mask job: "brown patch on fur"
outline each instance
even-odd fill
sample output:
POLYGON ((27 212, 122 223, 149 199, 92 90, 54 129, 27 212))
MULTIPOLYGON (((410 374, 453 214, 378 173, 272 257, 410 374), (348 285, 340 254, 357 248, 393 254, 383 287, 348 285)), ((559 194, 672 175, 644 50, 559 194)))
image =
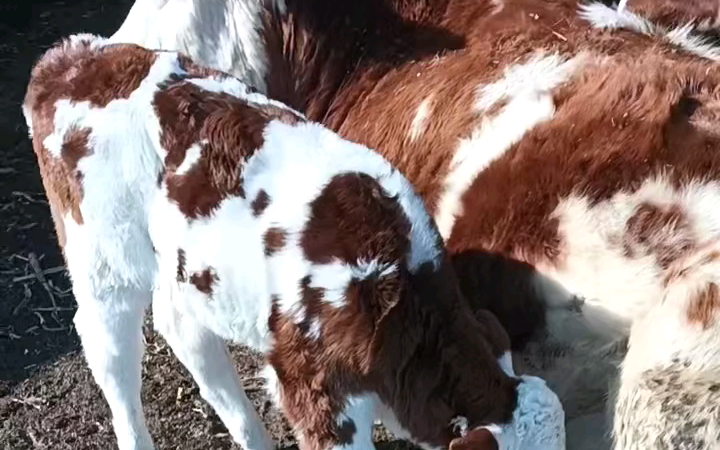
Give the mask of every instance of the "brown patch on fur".
POLYGON ((89 155, 90 151, 88 147, 88 141, 91 130, 86 128, 84 129, 72 129, 66 133, 61 149, 61 156, 64 163, 71 171, 76 171, 79 160, 84 157, 89 155))
POLYGON ((178 53, 178 65, 183 70, 191 77, 196 78, 206 78, 213 77, 220 80, 232 77, 225 72, 197 64, 189 57, 186 54, 178 53))
POLYGON ((488 430, 483 428, 484 429, 476 429, 468 431, 467 435, 463 437, 454 439, 450 444, 449 450, 498 450, 499 448, 498 444, 492 433, 488 430))
POLYGON ((269 331, 274 334, 278 331, 277 325, 282 319, 279 304, 281 300, 280 296, 277 294, 273 294, 271 297, 271 311, 267 321, 269 331))
POLYGON ((213 284, 219 279, 216 273, 212 267, 208 267, 202 271, 193 273, 190 277, 190 283, 194 285, 199 291, 209 296, 212 296, 213 290, 213 284))
POLYGON ((311 324, 313 320, 318 320, 320 326, 320 317, 323 306, 323 301, 325 293, 325 289, 321 287, 311 287, 312 278, 309 275, 302 278, 299 283, 300 295, 300 302, 304 310, 304 315, 303 320, 297 325, 302 334, 307 336, 310 329, 311 324))
POLYGON ((714 262, 720 260, 720 251, 716 250, 717 244, 713 239, 700 246, 683 259, 673 263, 666 271, 663 281, 663 286, 666 287, 675 282, 698 270, 703 266, 714 262))
POLYGON ((264 252, 266 257, 270 257, 282 249, 286 243, 287 237, 287 231, 281 228, 277 227, 270 227, 265 233, 263 238, 264 242, 264 252))
POLYGON ((178 202, 181 212, 191 219, 210 215, 225 198, 233 196, 244 197, 240 167, 242 163, 264 144, 263 132, 269 121, 275 118, 286 116, 286 111, 280 108, 264 106, 260 108, 227 94, 210 92, 181 80, 171 84, 165 89, 156 94, 154 103, 162 128, 161 144, 167 152, 165 161, 168 171, 166 177, 169 198, 178 202), (180 176, 174 172, 185 158, 187 149, 195 143, 202 143, 202 151, 198 162, 188 171, 180 176))
POLYGON ((273 120, 277 120, 285 124, 290 125, 296 125, 305 121, 301 116, 291 110, 279 108, 274 106, 264 105, 258 105, 257 107, 262 111, 266 113, 273 120))
POLYGON ((695 247, 695 241, 688 218, 680 206, 675 204, 666 207, 645 202, 637 206, 632 216, 627 220, 624 241, 625 257, 635 258, 650 254, 655 256, 659 266, 663 269, 667 269, 671 263, 686 254, 695 247))
POLYGON ((182 249, 178 249, 177 254, 178 263, 177 266, 177 271, 176 280, 179 282, 187 282, 186 262, 187 260, 185 251, 182 249))
POLYGON ((251 202, 251 207, 254 217, 259 217, 269 205, 271 200, 270 197, 265 190, 261 189, 258 193, 255 199, 251 202))
POLYGON ((398 203, 387 195, 377 181, 363 173, 349 173, 335 176, 325 187, 322 194, 310 204, 310 217, 300 239, 300 244, 308 260, 315 264, 328 264, 337 259, 348 264, 357 264, 358 260, 370 261, 380 256, 379 264, 390 264, 404 260, 409 244, 410 225, 398 203), (384 249, 393 249, 392 253, 384 249))
POLYGON ((719 15, 719 2, 715 0, 629 0, 627 4, 628 10, 636 14, 653 22, 668 28, 682 26, 689 23, 694 24, 700 24, 704 22, 717 26, 719 15))
POLYGON ((701 324, 706 331, 714 322, 716 312, 720 307, 720 289, 716 283, 710 283, 703 291, 699 292, 691 302, 687 312, 687 318, 692 323, 701 324))
MULTIPOLYGON (((447 446, 454 437, 446 425, 458 411, 466 412, 472 426, 509 421, 515 407, 517 382, 503 374, 496 361, 493 346, 486 337, 497 335, 498 326, 489 319, 482 323, 475 319, 461 296, 454 273, 445 259, 438 270, 429 262, 416 274, 410 274, 404 264, 410 248, 410 225, 399 204, 385 193, 379 183, 367 174, 350 173, 335 176, 310 205, 310 217, 302 233, 301 244, 306 258, 314 264, 338 264, 357 265, 361 260, 378 263, 378 271, 351 280, 346 289, 342 305, 333 305, 326 301, 325 288, 313 286, 309 275, 299 281, 303 316, 298 324, 293 316, 281 312, 275 299, 268 323, 275 343, 268 356, 281 384, 281 402, 283 410, 295 428, 302 431, 302 448, 319 449, 338 444, 345 439, 343 428, 337 421, 347 396, 367 391, 377 392, 384 403, 392 406, 401 424, 419 439, 432 445, 447 446), (313 320, 322 326, 320 335, 307 335, 313 320), (417 404, 423 404, 423 414, 418 416, 417 404)), ((500 347, 506 347, 507 339, 501 340, 500 347)))
POLYGON ((55 106, 58 100, 64 99, 76 102, 88 101, 93 107, 104 107, 113 99, 127 98, 147 74, 155 58, 154 54, 134 45, 113 45, 93 51, 87 41, 71 44, 66 40, 57 44, 47 51, 33 67, 24 102, 31 120, 33 129, 33 149, 37 158, 45 191, 49 201, 59 245, 64 248, 66 241, 65 228, 62 218, 69 213, 78 224, 83 224, 83 219, 79 206, 82 198, 81 175, 77 171, 78 160, 92 152, 88 145, 89 129, 76 129, 68 131, 64 137, 60 158, 54 158, 43 145, 44 139, 54 132, 55 106))
POLYGON ((109 45, 93 50, 87 41, 78 42, 74 44, 63 41, 47 51, 33 68, 26 98, 26 103, 43 106, 42 116, 48 118, 53 117, 55 102, 60 99, 67 99, 76 102, 88 101, 93 107, 104 107, 113 100, 126 99, 136 90, 149 71, 156 59, 156 53, 133 44, 117 44, 109 45))

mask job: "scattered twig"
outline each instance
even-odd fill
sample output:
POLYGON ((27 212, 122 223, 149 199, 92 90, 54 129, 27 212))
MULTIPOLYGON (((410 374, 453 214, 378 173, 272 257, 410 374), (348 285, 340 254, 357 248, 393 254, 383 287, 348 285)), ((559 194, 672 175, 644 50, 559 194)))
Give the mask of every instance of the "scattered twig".
POLYGON ((554 35, 563 41, 567 42, 567 38, 561 34, 553 30, 551 30, 552 34, 554 35))
POLYGON ((0 174, 6 174, 15 173, 17 172, 14 168, 8 167, 0 167, 0 174))
POLYGON ((18 191, 13 191, 12 194, 13 195, 23 198, 28 201, 32 203, 45 204, 47 204, 47 202, 43 200, 34 199, 30 194, 24 192, 18 191))
POLYGON ((23 287, 24 293, 24 297, 15 307, 12 312, 12 315, 18 315, 19 311, 29 302, 32 296, 31 292, 27 284, 24 284, 23 287))
POLYGON ((39 224, 37 222, 33 222, 23 225, 21 225, 14 228, 17 230, 22 231, 30 229, 35 227, 39 224))
MULTIPOLYGON (((60 272, 66 271, 66 267, 63 265, 42 270, 41 272, 45 275, 48 275, 60 272)), ((27 280, 37 278, 37 274, 27 274, 29 275, 20 276, 13 278, 12 282, 18 282, 27 280)))
POLYGON ((10 402, 23 404, 24 405, 30 406, 36 409, 40 410, 41 406, 44 402, 42 398, 32 396, 25 398, 11 397, 10 402))
POLYGON ((5 336, 9 338, 11 340, 18 340, 23 338, 14 332, 14 328, 11 326, 9 326, 4 328, 0 328, 0 336, 5 336))
MULTIPOLYGON (((68 330, 68 327, 58 321, 61 325, 60 327, 51 327, 46 325, 46 321, 45 319, 39 312, 33 311, 33 315, 34 313, 38 318, 40 322, 40 326, 44 331, 51 332, 55 332, 64 331, 68 330)), ((58 320, 54 318, 56 321, 58 320)))
POLYGON ((12 254, 9 258, 10 260, 15 259, 19 259, 23 261, 28 262, 28 258, 25 257, 19 254, 15 253, 16 254, 12 254))
POLYGON ((73 307, 60 307, 54 308, 48 307, 44 307, 42 308, 33 308, 34 313, 35 312, 49 312, 58 311, 69 312, 74 311, 77 309, 73 307))
POLYGON ((64 326, 60 329, 65 329, 63 321, 59 318, 58 313, 58 306, 55 297, 49 284, 40 266, 39 261, 35 254, 32 251, 28 256, 28 261, 31 267, 37 278, 41 283, 48 294, 50 298, 52 306, 55 310, 51 313, 51 317, 59 324, 64 326))

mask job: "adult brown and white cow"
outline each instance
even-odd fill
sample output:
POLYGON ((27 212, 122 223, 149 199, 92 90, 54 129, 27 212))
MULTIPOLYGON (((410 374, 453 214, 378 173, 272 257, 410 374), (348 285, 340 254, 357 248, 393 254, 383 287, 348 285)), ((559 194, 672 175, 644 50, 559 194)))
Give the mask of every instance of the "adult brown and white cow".
POLYGON ((130 44, 114 44, 95 36, 74 34, 46 52, 33 69, 23 107, 79 307, 74 319, 89 365, 112 410, 120 450, 153 448, 140 403, 141 326, 145 310, 152 303, 154 322, 239 444, 248 449, 270 449, 274 446, 237 379, 223 339, 239 342, 266 353, 268 386, 297 433, 301 449, 372 449, 372 426, 377 417, 397 435, 427 448, 523 450, 565 450, 564 415, 559 399, 540 378, 514 375, 507 334, 492 313, 473 314, 463 296, 436 226, 407 179, 376 152, 346 140, 282 104, 269 100, 232 76, 198 66, 177 52, 153 51, 130 44))
MULTIPOLYGON (((684 25, 699 10, 703 20, 713 15, 715 0, 698 0, 675 7, 673 1, 630 0, 621 10, 601 3, 581 5, 575 0, 370 0, 362 2, 336 2, 325 0, 161 2, 138 1, 113 39, 182 50, 211 65, 257 80, 258 88, 306 113, 344 136, 377 149, 411 180, 441 227, 466 295, 475 308, 490 308, 507 328, 514 346, 524 349, 517 362, 543 375, 560 394, 569 420, 601 412, 608 386, 623 355, 630 326, 665 295, 664 279, 667 268, 702 242, 720 233, 720 218, 715 214, 720 176, 717 133, 720 48, 702 35, 709 22, 684 25), (141 23, 173 16, 172 26, 158 34, 141 23)), ((592 448, 599 439, 589 438, 581 448, 592 448)), ((568 429, 569 446, 575 440, 572 422, 568 429)))
POLYGON ((615 407, 615 434, 618 449, 629 450, 660 449, 685 449, 710 450, 718 447, 720 428, 720 339, 718 313, 720 302, 720 285, 717 278, 720 273, 720 241, 715 239, 704 243, 670 265, 666 274, 667 291, 659 304, 633 323, 627 356, 623 362, 615 407))

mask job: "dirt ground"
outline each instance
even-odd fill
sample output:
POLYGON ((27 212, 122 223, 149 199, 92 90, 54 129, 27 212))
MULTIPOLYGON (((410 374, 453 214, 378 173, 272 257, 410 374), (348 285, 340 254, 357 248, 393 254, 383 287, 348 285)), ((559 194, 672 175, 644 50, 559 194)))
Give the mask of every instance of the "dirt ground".
MULTIPOLYGON (((121 24, 133 0, 68 0, 56 1, 12 2, 23 6, 0 5, 0 149, 3 153, 0 163, 0 450, 50 449, 57 450, 111 449, 116 447, 108 408, 84 361, 72 323, 76 305, 57 245, 50 214, 20 108, 31 66, 41 53, 60 37, 71 33, 88 32, 109 35, 121 24)), ((154 335, 148 326, 146 336, 148 344, 144 361, 143 399, 148 425, 158 449, 237 449, 212 409, 199 397, 197 387, 162 339, 154 335)), ((242 347, 231 350, 248 394, 282 448, 292 448, 293 441, 286 423, 265 396, 256 372, 262 360, 242 347)), ((383 443, 379 449, 396 450, 411 448, 401 443, 383 443)), ((384 433, 377 432, 379 440, 384 441, 384 433)))

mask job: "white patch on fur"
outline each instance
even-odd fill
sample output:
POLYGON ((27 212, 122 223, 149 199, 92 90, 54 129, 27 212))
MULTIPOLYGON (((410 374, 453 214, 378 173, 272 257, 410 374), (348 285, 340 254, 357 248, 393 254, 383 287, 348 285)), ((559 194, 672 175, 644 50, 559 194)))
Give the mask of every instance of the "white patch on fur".
POLYGON ((498 360, 498 362, 501 368, 507 375, 511 376, 515 376, 515 373, 513 367, 512 353, 510 351, 506 351, 498 360))
POLYGON ((688 312, 700 294, 713 285, 720 286, 720 263, 717 259, 720 243, 716 238, 704 244, 687 257, 672 264, 667 272, 683 275, 669 279, 669 284, 655 306, 644 316, 633 323, 628 344, 628 353, 623 362, 615 410, 614 432, 616 449, 643 449, 661 445, 657 440, 658 433, 662 433, 662 442, 667 445, 680 441, 687 444, 677 446, 714 447, 717 440, 718 427, 714 418, 717 413, 717 395, 711 387, 720 369, 720 325, 717 314, 706 329, 702 323, 689 321, 688 312), (686 419, 694 426, 688 428, 678 417, 686 419))
POLYGON ((26 124, 28 131, 28 136, 31 140, 33 136, 32 114, 32 113, 24 103, 22 106, 22 110, 24 118, 25 118, 26 124))
POLYGON ((307 336, 314 340, 316 340, 320 339, 321 335, 321 325, 318 318, 316 317, 310 322, 309 329, 308 328, 307 336))
POLYGON ((501 12, 503 10, 505 5, 504 6, 505 1, 503 0, 491 0, 491 4, 493 5, 492 15, 497 14, 501 12))
POLYGON ((409 137, 411 142, 416 141, 425 130, 425 125, 428 117, 431 111, 430 107, 433 99, 433 95, 430 95, 420 103, 415 116, 412 121, 409 132, 409 137))
POLYGON ((133 43, 149 48, 184 52, 198 63, 230 73, 249 82, 261 91, 266 91, 265 78, 268 64, 264 41, 261 35, 262 2, 233 0, 136 0, 120 28, 110 37, 108 41, 133 43))
POLYGON ((345 294, 346 290, 353 278, 363 280, 373 275, 380 277, 385 276, 397 271, 397 266, 394 264, 380 264, 376 261, 372 261, 368 262, 360 261, 353 265, 345 264, 337 261, 333 263, 321 265, 313 265, 310 269, 309 275, 311 276, 310 287, 315 288, 322 288, 324 292, 323 301, 336 308, 341 308, 346 306, 345 300, 346 300, 345 294))
POLYGON ((67 38, 70 46, 75 46, 79 44, 89 44, 91 50, 97 50, 111 43, 107 38, 101 36, 88 33, 77 33, 72 35, 67 38))
POLYGON ((715 373, 720 370, 720 339, 717 332, 720 327, 718 311, 715 311, 715 318, 708 329, 703 329, 703 324, 690 322, 688 313, 698 295, 714 284, 720 287, 720 262, 714 254, 720 251, 720 243, 714 241, 702 247, 686 258, 670 267, 684 274, 671 281, 659 299, 660 303, 649 311, 647 315, 633 324, 629 342, 630 351, 623 364, 623 378, 640 376, 645 370, 670 366, 676 358, 682 358, 691 362, 693 371, 715 373))
POLYGON ((194 144, 187 150, 183 161, 177 169, 175 173, 178 175, 184 174, 191 169, 200 158, 202 150, 203 145, 207 144, 208 140, 204 140, 199 143, 194 144))
POLYGON ((89 102, 85 101, 76 103, 66 99, 60 99, 55 104, 54 128, 52 133, 47 136, 43 141, 43 145, 53 157, 60 158, 66 134, 73 129, 82 128, 86 118, 89 114, 91 108, 89 102))
POLYGON ((467 432, 468 426, 468 422, 466 417, 462 416, 457 416, 451 420, 450 425, 453 429, 454 433, 464 437, 467 432))
POLYGON ((692 54, 714 61, 720 61, 720 49, 707 39, 700 35, 694 34, 698 27, 690 23, 672 29, 668 29, 652 22, 629 11, 625 7, 614 9, 601 3, 581 4, 579 10, 580 17, 592 24, 595 28, 626 29, 633 30, 639 33, 660 38, 692 54))
POLYGON ((627 1, 629 0, 620 0, 616 9, 619 14, 623 13, 623 12, 627 7, 627 1))
POLYGON ((328 303, 336 308, 341 308, 345 306, 345 294, 347 287, 354 275, 353 268, 338 261, 334 263, 321 265, 312 265, 309 275, 311 276, 310 283, 310 288, 319 288, 324 289, 323 302, 328 303))
POLYGON ((510 423, 502 425, 495 424, 482 427, 488 429, 496 439, 500 450, 565 450, 565 417, 562 405, 558 397, 546 384, 541 378, 527 376, 520 376, 522 381, 518 386, 518 405, 513 413, 513 418, 510 423))
POLYGON ((268 396, 275 406, 279 408, 281 405, 281 400, 280 385, 278 377, 276 372, 271 365, 267 364, 263 368, 260 373, 260 377, 265 380, 265 389, 268 395, 268 396))
POLYGON ((537 125, 552 118, 555 110, 552 94, 554 89, 569 79, 578 64, 579 57, 567 61, 557 54, 546 55, 538 52, 525 63, 507 68, 501 79, 493 83, 479 88, 476 110, 482 114, 500 101, 506 100, 507 104, 493 117, 484 116, 478 128, 467 138, 461 139, 451 164, 450 171, 445 179, 443 193, 439 201, 435 218, 443 239, 449 238, 457 217, 462 214, 462 196, 471 185, 475 178, 495 160, 500 157, 525 135, 537 125))
POLYGON ((352 441, 345 445, 336 445, 331 448, 334 450, 364 450, 373 449, 374 445, 372 439, 372 430, 377 408, 377 405, 380 401, 377 395, 373 393, 364 393, 366 394, 354 395, 346 398, 344 407, 342 413, 337 417, 336 422, 341 427, 345 421, 352 421, 355 428, 355 432, 352 437, 352 441))
POLYGON ((610 199, 591 206, 587 197, 573 194, 560 202, 552 216, 559 218, 559 231, 565 246, 563 270, 539 266, 540 271, 561 283, 565 288, 584 297, 588 304, 608 311, 621 323, 627 326, 634 320, 642 316, 660 298, 663 288, 661 284, 661 270, 655 263, 654 255, 641 256, 631 259, 625 256, 622 240, 627 222, 641 203, 646 202, 657 205, 679 205, 687 215, 694 235, 702 241, 720 235, 720 214, 712 214, 720 202, 720 185, 714 182, 689 184, 676 191, 670 182, 661 177, 648 179, 636 192, 619 192, 610 199))

